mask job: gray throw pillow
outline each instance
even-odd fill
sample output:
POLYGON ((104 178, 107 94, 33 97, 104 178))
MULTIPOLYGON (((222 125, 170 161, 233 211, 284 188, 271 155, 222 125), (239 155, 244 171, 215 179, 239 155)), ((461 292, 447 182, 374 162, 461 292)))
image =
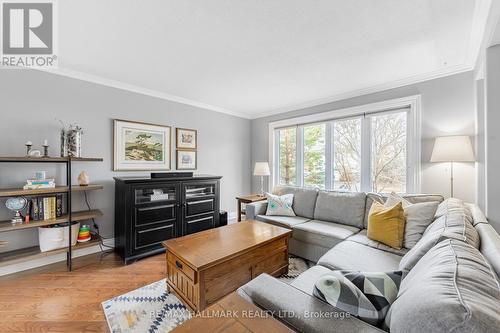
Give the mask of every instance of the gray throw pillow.
POLYGON ((439 204, 438 202, 424 202, 422 203, 410 204, 404 208, 404 213, 406 220, 403 246, 409 249, 413 248, 422 237, 423 234, 429 225, 433 222, 435 213, 439 204))
POLYGON ((322 276, 316 281, 313 292, 314 296, 326 302, 339 309, 349 313, 370 324, 376 326, 382 326, 384 323, 384 319, 392 303, 396 300, 401 280, 402 272, 369 272, 347 271, 333 271, 322 276))

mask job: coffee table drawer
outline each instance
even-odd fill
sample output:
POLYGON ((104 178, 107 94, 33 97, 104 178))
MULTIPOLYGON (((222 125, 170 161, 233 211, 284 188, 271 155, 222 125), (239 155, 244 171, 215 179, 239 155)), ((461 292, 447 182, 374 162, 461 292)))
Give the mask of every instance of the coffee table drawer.
POLYGON ((167 253, 167 259, 174 270, 180 271, 181 272, 192 281, 196 283, 196 272, 184 262, 173 254, 171 253, 167 253))

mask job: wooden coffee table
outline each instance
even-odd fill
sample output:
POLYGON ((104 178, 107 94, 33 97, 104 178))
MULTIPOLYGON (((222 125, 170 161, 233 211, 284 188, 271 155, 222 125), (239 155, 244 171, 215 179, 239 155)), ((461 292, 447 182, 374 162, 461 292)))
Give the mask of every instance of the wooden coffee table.
POLYGON ((276 276, 287 273, 288 269, 288 240, 291 234, 291 230, 262 222, 250 220, 209 230, 162 242, 166 249, 167 283, 183 300, 190 307, 195 311, 200 311, 227 295, 257 276, 264 272, 276 276))

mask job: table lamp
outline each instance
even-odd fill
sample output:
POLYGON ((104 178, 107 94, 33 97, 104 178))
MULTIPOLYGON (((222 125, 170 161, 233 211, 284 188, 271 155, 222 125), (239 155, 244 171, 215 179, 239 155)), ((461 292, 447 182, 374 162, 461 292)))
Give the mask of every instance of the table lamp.
POLYGON ((268 162, 257 162, 255 163, 254 172, 254 176, 260 176, 261 178, 261 188, 260 195, 264 197, 264 176, 270 176, 270 170, 268 162))
POLYGON ((453 197, 453 188, 454 184, 453 171, 453 162, 474 162, 475 160, 472 145, 469 136, 445 136, 441 137, 436 137, 431 157, 430 162, 450 162, 451 166, 450 171, 450 182, 451 190, 450 188, 451 197, 453 197))

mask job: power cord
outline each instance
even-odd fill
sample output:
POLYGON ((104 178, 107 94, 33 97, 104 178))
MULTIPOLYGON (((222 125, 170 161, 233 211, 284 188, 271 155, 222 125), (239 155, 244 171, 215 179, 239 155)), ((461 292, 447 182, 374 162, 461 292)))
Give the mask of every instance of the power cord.
MULTIPOLYGON (((99 228, 99 226, 95 220, 95 218, 91 218, 93 224, 93 228, 94 228, 98 236, 100 237, 101 241, 100 243, 99 241, 99 245, 101 249, 101 252, 106 252, 103 248, 104 247, 114 250, 114 247, 109 246, 104 244, 102 240, 108 239, 110 239, 102 236, 101 236, 99 228)), ((87 191, 82 191, 84 192, 84 196, 85 202, 89 211, 93 210, 92 209, 88 200, 87 191)), ((113 251, 108 250, 107 252, 111 252, 113 251)))

